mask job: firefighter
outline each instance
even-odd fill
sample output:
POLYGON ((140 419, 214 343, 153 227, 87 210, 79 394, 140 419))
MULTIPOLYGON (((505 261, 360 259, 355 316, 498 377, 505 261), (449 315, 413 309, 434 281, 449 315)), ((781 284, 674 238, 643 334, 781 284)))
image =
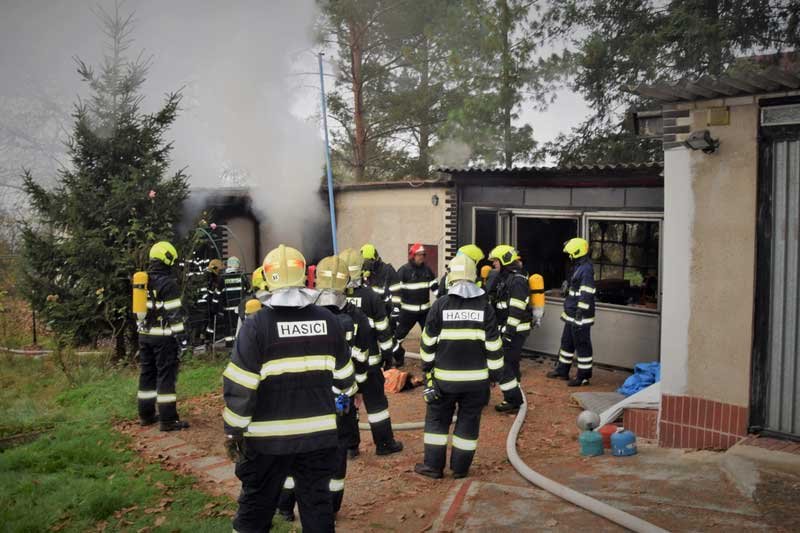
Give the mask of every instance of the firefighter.
POLYGON ((227 261, 226 268, 222 276, 222 280, 224 287, 223 307, 225 318, 225 339, 226 347, 232 347, 235 336, 239 326, 240 310, 240 306, 245 298, 249 289, 247 280, 242 271, 240 259, 232 255, 227 261))
POLYGON ((176 404, 176 384, 179 362, 179 353, 188 346, 188 336, 185 330, 185 314, 182 307, 181 294, 173 267, 178 255, 173 245, 164 240, 153 245, 149 252, 149 260, 147 290, 147 313, 139 328, 139 355, 141 369, 137 396, 140 421, 143 426, 160 422, 160 431, 173 431, 188 428, 190 424, 179 419, 176 404))
POLYGON ((392 302, 392 295, 389 288, 396 283, 397 277, 397 273, 392 265, 383 261, 374 245, 369 243, 362 246, 360 251, 364 261, 363 267, 365 282, 381 299, 384 303, 386 307, 386 311, 392 322, 396 322, 397 316, 391 314, 396 304, 399 308, 399 297, 396 302, 392 302))
POLYGON ((481 413, 489 401, 489 383, 500 381, 503 365, 502 341, 498 332, 494 312, 483 290, 476 285, 476 263, 463 253, 452 259, 447 280, 449 293, 435 302, 428 316, 422 338, 420 353, 426 383, 423 396, 427 404, 424 434, 424 462, 415 466, 415 473, 437 479, 443 477, 449 428, 455 412, 457 419, 453 433, 450 466, 455 478, 467 477, 477 446, 481 413))
POLYGON ((430 298, 430 291, 437 292, 438 282, 434 273, 424 262, 426 253, 425 249, 420 243, 416 243, 409 248, 409 261, 398 270, 396 284, 390 287, 393 302, 399 301, 399 310, 397 324, 395 331, 395 346, 393 350, 395 367, 403 367, 405 351, 402 345, 403 341, 415 324, 419 324, 421 331, 424 327, 428 311, 431 307, 430 298))
POLYGON ((593 352, 590 332, 595 319, 595 287, 593 265, 589 256, 589 244, 585 239, 574 238, 566 242, 563 250, 575 264, 564 288, 564 310, 561 316, 564 326, 560 346, 558 363, 555 369, 547 374, 547 378, 568 380, 570 388, 589 384, 592 376, 593 352), (575 356, 577 359, 577 376, 569 381, 569 372, 575 356))
MULTIPOLYGON (((476 244, 468 244, 459 248, 456 255, 464 254, 471 258, 476 264, 480 263, 484 259, 485 255, 482 251, 476 244)), ((438 285, 437 298, 447 294, 448 287, 447 280, 447 273, 441 277, 438 285)), ((476 280, 477 287, 482 287, 484 281, 480 280, 476 280)))
POLYGON ((217 333, 220 331, 221 321, 224 316, 223 302, 224 288, 223 281, 221 275, 224 265, 220 259, 214 259, 209 261, 207 268, 206 290, 205 290, 207 305, 208 321, 205 330, 205 339, 207 347, 212 347, 216 340, 217 333))
POLYGON ((294 480, 302 527, 305 532, 334 531, 333 505, 330 484, 335 475, 338 439, 337 416, 349 407, 333 390, 349 391, 354 384, 354 369, 345 337, 338 320, 330 311, 314 304, 318 293, 304 288, 306 262, 301 252, 281 244, 264 258, 264 270, 271 297, 264 308, 246 320, 236 340, 230 362, 223 373, 225 445, 229 455, 236 463, 235 473, 242 483, 238 510, 233 521, 233 530, 241 532, 261 532, 269 529, 284 481, 290 474, 294 480))
POLYGON ((497 321, 503 343, 504 361, 504 376, 500 387, 503 392, 504 400, 494 408, 499 412, 513 412, 519 409, 523 401, 519 385, 521 377, 520 364, 522 347, 530 332, 532 319, 532 313, 530 305, 530 292, 527 275, 523 269, 518 252, 511 245, 499 245, 490 252, 489 259, 499 268, 492 283, 497 321))
MULTIPOLYGON (((366 372, 366 355, 369 339, 369 323, 367 317, 348 301, 344 293, 349 277, 347 265, 337 257, 326 257, 317 264, 316 275, 316 288, 320 291, 316 304, 324 307, 332 312, 339 321, 351 351, 351 355, 356 375, 366 372)), ((350 408, 337 418, 338 441, 336 465, 336 472, 329 486, 333 499, 333 510, 334 514, 340 510, 344 492, 348 450, 355 448, 357 451, 360 441, 357 411, 352 399, 358 391, 358 386, 356 382, 345 392, 334 387, 333 392, 337 395, 344 393, 350 398, 350 408)), ((295 503, 294 488, 295 483, 293 477, 288 477, 284 483, 278 507, 278 513, 288 521, 294 521, 294 507, 295 503)))
MULTIPOLYGON (((368 287, 363 286, 361 274, 364 259, 354 250, 345 250, 339 256, 347 265, 350 277, 346 292, 349 301, 366 315, 370 326, 367 352, 361 355, 369 365, 365 373, 357 373, 356 377, 363 399, 377 455, 388 455, 402 451, 403 447, 402 443, 395 440, 388 408, 388 401, 384 388, 385 378, 381 368, 384 359, 391 360, 394 343, 388 318, 385 312, 385 308, 379 296, 368 287)), ((351 456, 358 454, 351 451, 351 456)))

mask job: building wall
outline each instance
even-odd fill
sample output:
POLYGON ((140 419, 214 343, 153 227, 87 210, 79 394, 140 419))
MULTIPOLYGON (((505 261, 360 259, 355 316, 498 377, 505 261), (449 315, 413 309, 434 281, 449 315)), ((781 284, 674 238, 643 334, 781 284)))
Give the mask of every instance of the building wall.
POLYGON ((664 361, 663 386, 666 394, 685 394, 740 406, 748 405, 753 323, 752 307, 755 275, 755 252, 758 107, 751 98, 750 103, 730 107, 730 125, 707 126, 707 108, 720 102, 695 103, 682 120, 690 130, 708 129, 721 143, 717 153, 709 154, 677 146, 665 152, 665 206, 664 293, 662 351, 664 361))
POLYGON ((444 272, 446 188, 442 187, 425 187, 413 188, 400 184, 397 188, 387 189, 351 190, 337 191, 335 198, 337 222, 337 238, 340 249, 359 248, 366 243, 374 243, 383 259, 398 268, 407 261, 407 245, 417 241, 438 246, 438 275, 444 272), (439 199, 437 207, 433 205, 432 198, 435 194, 439 199))
POLYGON ((690 448, 728 448, 747 434, 753 328, 753 303, 755 280, 757 179, 758 175, 758 106, 754 98, 738 98, 665 107, 665 133, 675 132, 665 145, 664 291, 662 313, 662 397, 659 427, 659 441, 662 446, 690 448), (709 129, 713 137, 720 140, 720 148, 712 154, 689 150, 679 144, 689 131, 709 129), (730 121, 726 126, 708 126, 708 107, 729 107, 730 121))

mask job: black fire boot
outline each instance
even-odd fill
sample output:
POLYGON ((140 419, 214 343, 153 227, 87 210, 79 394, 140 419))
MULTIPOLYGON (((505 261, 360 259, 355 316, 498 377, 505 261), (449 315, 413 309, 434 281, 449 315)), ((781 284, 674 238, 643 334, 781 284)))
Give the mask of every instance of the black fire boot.
POLYGON ((180 420, 175 420, 173 421, 162 421, 160 424, 160 431, 164 432, 177 431, 183 430, 189 428, 190 426, 188 422, 180 420))
POLYGON ((455 472, 454 470, 453 474, 453 478, 456 479, 462 479, 467 477, 468 475, 468 471, 460 472, 455 472))
POLYGON ((400 452, 403 450, 403 446, 402 442, 395 440, 388 443, 379 444, 376 448, 376 455, 383 456, 392 454, 400 452))
POLYGON ((569 387, 577 387, 586 385, 586 386, 590 385, 590 383, 589 379, 583 378, 577 378, 576 376, 576 378, 569 381, 568 384, 569 387))
POLYGON ((495 411, 502 413, 512 413, 518 411, 520 407, 520 405, 513 404, 508 402, 504 400, 499 404, 495 405, 495 411))
POLYGON ((434 469, 428 466, 423 463, 417 463, 414 468, 414 470, 417 474, 425 476, 434 479, 441 479, 443 476, 443 471, 434 469))
POLYGON ((546 378, 553 379, 568 380, 570 379, 568 375, 564 375, 555 370, 552 370, 546 374, 546 378))
POLYGON ((140 426, 147 427, 145 426, 150 426, 158 422, 159 422, 159 418, 157 414, 155 414, 150 417, 146 418, 140 418, 140 426))

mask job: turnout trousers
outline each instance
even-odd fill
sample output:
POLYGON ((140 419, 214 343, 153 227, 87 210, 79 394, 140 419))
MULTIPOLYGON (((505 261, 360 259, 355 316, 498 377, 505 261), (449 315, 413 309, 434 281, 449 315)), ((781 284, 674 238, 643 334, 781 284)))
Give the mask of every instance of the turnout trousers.
POLYGON ((558 363, 556 368, 556 372, 564 377, 568 377, 573 360, 577 358, 577 367, 578 369, 576 378, 580 380, 592 378, 593 356, 593 351, 591 341, 591 326, 587 325, 577 326, 569 322, 565 322, 561 340, 558 363))
POLYGON ((139 345, 140 375, 137 395, 139 416, 142 420, 153 419, 157 413, 161 423, 174 421, 178 419, 176 404, 176 385, 179 362, 178 357, 179 349, 177 341, 172 337, 154 337, 141 335, 139 345))
POLYGON ((376 366, 368 368, 366 381, 359 384, 359 390, 362 394, 364 404, 367 414, 368 421, 376 448, 393 442, 394 438, 388 406, 388 401, 384 388, 385 379, 381 367, 376 366))
POLYGON ((407 311, 401 309, 397 320, 397 324, 394 330, 395 344, 393 348, 393 357, 396 365, 400 366, 404 364, 404 359, 405 351, 402 344, 408 334, 415 324, 419 324, 421 333, 424 329, 428 311, 416 312, 407 311))
POLYGON ((292 477, 299 508, 300 518, 303 531, 313 533, 334 531, 334 521, 333 500, 329 485, 336 472, 337 448, 327 448, 310 452, 285 455, 247 454, 245 460, 236 465, 236 475, 241 480, 242 486, 238 501, 239 507, 233 521, 233 530, 240 533, 266 532, 270 530, 273 516, 279 500, 281 490, 288 475, 292 477))
MULTIPOLYGON (((351 405, 350 411, 342 416, 337 417, 337 428, 339 441, 336 450, 335 471, 329 483, 329 488, 332 497, 333 513, 337 513, 340 510, 343 498, 347 464, 347 452, 349 448, 358 447, 360 440, 357 411, 354 405, 351 405)), ((284 481, 279 499, 278 508, 284 514, 293 514, 296 500, 295 491, 296 482, 291 474, 284 481)))
POLYGON ((504 365, 500 385, 503 395, 505 401, 511 404, 519 406, 523 403, 522 394, 520 390, 521 372, 520 367, 522 347, 525 341, 526 336, 515 334, 508 340, 503 339, 503 347, 504 365))
POLYGON ((477 446, 480 424, 481 412, 488 403, 490 395, 488 384, 483 389, 459 393, 448 393, 442 392, 440 400, 427 405, 424 434, 424 462, 426 466, 441 472, 444 468, 446 461, 446 453, 449 430, 454 413, 458 416, 453 433, 450 467, 454 473, 466 474, 470 468, 477 446))

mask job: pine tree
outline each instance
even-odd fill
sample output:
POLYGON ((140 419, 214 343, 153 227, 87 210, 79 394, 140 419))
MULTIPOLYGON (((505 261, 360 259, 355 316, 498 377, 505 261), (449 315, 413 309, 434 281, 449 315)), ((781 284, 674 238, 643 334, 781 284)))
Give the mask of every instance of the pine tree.
POLYGON ((134 22, 133 15, 121 17, 118 4, 113 14, 100 10, 98 15, 109 41, 99 72, 77 59, 79 73, 92 92, 89 101, 79 101, 74 108, 74 125, 68 144, 69 165, 58 173, 55 187, 48 191, 27 171, 22 180, 34 215, 23 227, 24 285, 27 295, 35 309, 41 312, 61 343, 85 343, 109 336, 115 340, 117 358, 124 358, 135 344, 135 327, 130 310, 131 274, 146 267, 149 246, 159 240, 173 239, 173 228, 180 218, 182 202, 188 197, 187 179, 182 171, 169 175, 171 144, 163 139, 177 115, 180 97, 177 93, 168 95, 162 109, 147 115, 140 110, 142 98, 139 92, 145 80, 149 62, 141 54, 134 60, 128 59, 134 22))

